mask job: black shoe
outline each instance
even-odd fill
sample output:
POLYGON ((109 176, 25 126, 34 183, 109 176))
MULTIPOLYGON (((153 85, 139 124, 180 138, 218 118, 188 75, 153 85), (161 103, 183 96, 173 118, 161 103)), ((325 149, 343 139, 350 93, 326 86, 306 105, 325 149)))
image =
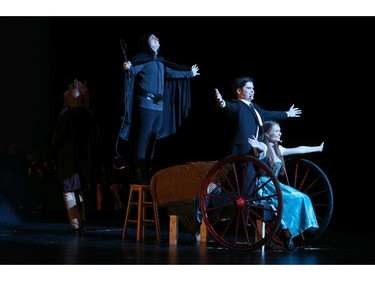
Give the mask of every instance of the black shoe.
POLYGON ((290 251, 294 251, 295 249, 294 245, 293 238, 286 238, 285 242, 284 240, 284 245, 287 250, 290 251))
POLYGON ((133 178, 133 182, 134 180, 135 184, 149 184, 151 179, 146 176, 145 167, 145 160, 143 159, 140 160, 136 160, 135 163, 135 168, 132 172, 133 178))
POLYGON ((143 173, 137 173, 135 177, 133 178, 133 182, 136 184, 146 185, 150 184, 150 178, 146 177, 143 173))
POLYGON ((268 243, 267 242, 266 248, 273 249, 278 249, 282 248, 282 245, 278 244, 271 239, 268 243))
POLYGON ((79 229, 80 233, 80 236, 84 236, 86 231, 86 227, 84 226, 79 229))
POLYGON ((75 236, 84 236, 85 230, 84 226, 83 228, 76 229, 72 229, 71 232, 72 235, 75 236))

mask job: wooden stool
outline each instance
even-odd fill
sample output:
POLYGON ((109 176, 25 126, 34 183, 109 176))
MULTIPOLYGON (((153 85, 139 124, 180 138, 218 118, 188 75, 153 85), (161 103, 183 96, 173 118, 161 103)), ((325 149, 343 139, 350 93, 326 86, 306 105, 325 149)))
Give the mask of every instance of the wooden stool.
POLYGON ((134 223, 132 224, 137 224, 137 231, 136 238, 137 242, 144 241, 145 237, 145 231, 147 225, 155 225, 155 228, 157 241, 160 241, 160 229, 158 217, 158 213, 157 206, 153 200, 147 199, 152 197, 150 187, 149 185, 137 184, 131 184, 128 202, 125 219, 122 237, 122 240, 125 240, 128 225, 134 223), (147 218, 147 208, 153 207, 153 218, 147 218), (137 209, 137 219, 131 217, 131 211, 136 207, 137 209), (136 192, 138 192, 138 196, 136 201, 133 200, 134 194, 136 192))

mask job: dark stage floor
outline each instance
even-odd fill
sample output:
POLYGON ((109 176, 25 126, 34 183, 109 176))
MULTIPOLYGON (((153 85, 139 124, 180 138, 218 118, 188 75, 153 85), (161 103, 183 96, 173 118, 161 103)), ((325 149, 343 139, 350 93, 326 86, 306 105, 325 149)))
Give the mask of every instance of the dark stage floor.
POLYGON ((123 214, 108 214, 99 216, 95 214, 89 214, 87 231, 84 237, 70 236, 69 227, 61 218, 52 222, 46 222, 46 219, 30 219, 26 221, 16 220, 10 221, 9 214, 6 221, 4 211, 0 223, 0 247, 1 251, 0 264, 108 264, 112 265, 135 264, 231 264, 278 265, 288 264, 301 265, 326 265, 341 264, 370 265, 375 264, 375 234, 371 232, 350 233, 329 226, 317 243, 306 247, 297 247, 296 252, 288 252, 281 248, 260 250, 242 251, 228 249, 211 238, 207 244, 201 244, 195 241, 192 235, 180 227, 179 240, 177 246, 170 246, 168 242, 169 237, 167 220, 162 220, 161 231, 162 241, 158 243, 154 241, 154 234, 152 228, 148 230, 147 240, 143 243, 136 243, 135 238, 135 230, 132 226, 128 232, 128 240, 121 240, 123 221, 123 214))
MULTIPOLYGON (((358 265, 355 270, 363 274, 363 267, 375 273, 375 236, 374 232, 348 233, 336 227, 328 227, 320 240, 316 244, 305 247, 297 247, 296 251, 289 252, 281 248, 249 251, 241 251, 229 249, 215 242, 211 237, 206 245, 195 241, 193 236, 181 227, 177 246, 170 246, 168 242, 168 227, 167 220, 162 221, 161 230, 162 241, 158 243, 154 241, 153 229, 148 230, 148 239, 143 243, 136 243, 135 238, 135 228, 129 228, 128 237, 126 241, 121 240, 123 221, 123 214, 107 214, 106 216, 94 214, 89 215, 87 232, 83 238, 70 235, 68 225, 62 218, 47 222, 45 218, 21 220, 9 213, 5 212, 3 207, 0 217, 0 264, 5 265, 233 265, 344 265, 343 270, 348 270, 348 265, 358 265)), ((342 273, 340 268, 337 274, 342 273)))

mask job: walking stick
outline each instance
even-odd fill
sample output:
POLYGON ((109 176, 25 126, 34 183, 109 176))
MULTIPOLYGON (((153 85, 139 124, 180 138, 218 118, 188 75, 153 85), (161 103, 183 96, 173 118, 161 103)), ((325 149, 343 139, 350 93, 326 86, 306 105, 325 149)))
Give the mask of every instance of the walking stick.
MULTIPOLYGON (((122 120, 122 124, 120 128, 120 130, 117 137, 115 151, 116 149, 116 155, 114 158, 113 168, 118 169, 125 169, 127 165, 125 158, 118 152, 118 147, 120 135, 120 133, 126 118, 125 118, 127 111, 126 113, 127 105, 127 96, 126 94, 127 86, 125 83, 124 88, 124 106, 125 110, 124 115, 122 120)), ((127 61, 128 61, 126 53, 126 44, 124 40, 120 38, 119 42, 123 53, 125 63, 127 61)), ((125 82, 126 84, 126 80, 125 78, 125 82)))

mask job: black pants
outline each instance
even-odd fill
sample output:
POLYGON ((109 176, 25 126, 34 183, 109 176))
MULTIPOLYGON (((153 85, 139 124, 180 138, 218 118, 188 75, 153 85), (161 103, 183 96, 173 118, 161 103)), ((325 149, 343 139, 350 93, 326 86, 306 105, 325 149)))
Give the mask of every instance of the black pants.
POLYGON ((139 108, 135 111, 134 122, 132 125, 133 130, 132 133, 132 150, 134 154, 134 159, 138 160, 143 159, 153 159, 156 142, 157 135, 161 127, 162 121, 163 111, 150 110, 145 108, 139 108))
POLYGON ((137 180, 142 179, 149 179, 151 175, 152 163, 157 139, 157 135, 161 127, 163 114, 163 111, 152 110, 140 107, 135 110, 132 123, 132 129, 130 137, 131 151, 132 156, 130 162, 130 169, 132 174, 137 180))

